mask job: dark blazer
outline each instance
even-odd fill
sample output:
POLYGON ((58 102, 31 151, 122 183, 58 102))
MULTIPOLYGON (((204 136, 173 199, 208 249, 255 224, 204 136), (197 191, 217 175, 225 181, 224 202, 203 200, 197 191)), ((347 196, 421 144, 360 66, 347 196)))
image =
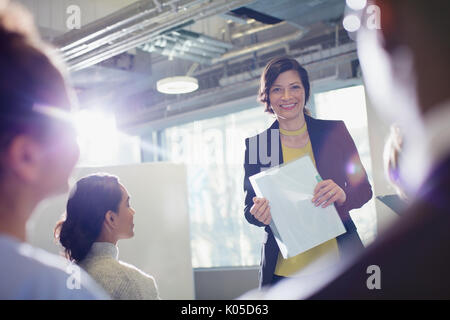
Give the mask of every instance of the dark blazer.
MULTIPOLYGON (((372 190, 365 171, 360 160, 356 147, 343 121, 319 120, 305 115, 305 118, 318 172, 323 180, 331 179, 345 191, 347 198, 346 202, 341 206, 335 206, 347 232, 337 238, 341 256, 347 257, 358 252, 364 248, 357 233, 356 228, 349 214, 349 210, 359 208, 372 198, 372 190)), ((276 120, 270 128, 259 134, 245 140, 246 147, 244 168, 245 172, 244 182, 245 202, 245 216, 249 223, 259 226, 264 226, 264 224, 258 221, 250 212, 255 194, 248 177, 260 172, 265 169, 283 163, 283 159, 279 131, 279 124, 276 120)), ((279 249, 270 227, 265 226, 266 236, 264 240, 260 273, 260 286, 270 284, 275 270, 279 249)))
POLYGON ((423 185, 414 204, 409 207, 390 229, 365 250, 361 257, 342 271, 339 275, 327 285, 318 285, 318 291, 309 298, 318 299, 450 299, 450 154, 440 164, 436 166, 423 185), (374 271, 366 272, 371 265, 379 266, 379 289, 368 289, 367 282, 373 285, 375 281, 368 278, 375 275, 374 271))

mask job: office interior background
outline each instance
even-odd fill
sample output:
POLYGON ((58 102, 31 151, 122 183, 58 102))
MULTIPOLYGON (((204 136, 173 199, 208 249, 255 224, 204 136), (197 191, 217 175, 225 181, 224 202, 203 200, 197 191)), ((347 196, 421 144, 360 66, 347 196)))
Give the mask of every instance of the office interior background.
MULTIPOLYGON (((348 9, 344 0, 148 0, 20 0, 33 15, 42 37, 54 46, 62 56, 70 72, 69 78, 77 93, 78 107, 75 112, 81 156, 73 178, 102 170, 118 175, 130 192, 132 206, 136 209, 135 238, 119 241, 120 258, 135 265, 156 278, 162 299, 231 299, 257 287, 263 230, 249 224, 243 214, 244 199, 243 184, 244 138, 261 132, 275 120, 263 111, 263 106, 256 100, 260 76, 266 63, 275 56, 289 55, 295 58, 308 70, 311 83, 311 95, 307 107, 315 118, 344 120, 354 140, 374 191, 374 198, 362 208, 351 212, 364 245, 368 245, 396 218, 396 214, 375 197, 395 193, 385 177, 383 167, 383 150, 390 124, 375 112, 365 91, 354 40, 342 24, 348 9)), ((55 253, 61 251, 52 239, 52 227, 64 210, 65 195, 45 202, 37 210, 29 224, 29 242, 55 253)))

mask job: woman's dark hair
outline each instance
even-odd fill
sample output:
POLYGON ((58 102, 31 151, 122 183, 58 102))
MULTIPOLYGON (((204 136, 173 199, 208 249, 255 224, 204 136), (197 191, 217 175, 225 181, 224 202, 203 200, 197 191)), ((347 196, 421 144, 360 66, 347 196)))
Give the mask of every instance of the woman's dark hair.
POLYGON ((83 178, 78 181, 72 190, 67 203, 66 214, 65 220, 59 221, 55 228, 54 235, 56 240, 58 240, 65 249, 66 257, 72 261, 78 262, 84 259, 94 242, 96 241, 100 234, 106 213, 110 210, 114 212, 118 212, 118 207, 122 198, 122 193, 118 178, 114 176, 105 174, 95 174, 83 178))
MULTIPOLYGON (((54 55, 53 50, 41 40, 34 26, 32 18, 28 11, 18 4, 12 3, 0 5, 0 155, 5 151, 16 136, 26 134, 41 141, 56 134, 50 132, 55 123, 49 116, 38 112, 36 106, 50 106, 68 110, 70 109, 72 95, 66 84, 63 64, 59 58, 54 55)), ((3 170, 3 164, 0 164, 0 175, 3 170)))
MULTIPOLYGON (((261 76, 260 81, 260 87, 258 95, 258 100, 265 105, 265 112, 274 113, 270 105, 269 94, 270 89, 277 78, 281 73, 291 70, 297 71, 302 82, 305 92, 305 106, 309 99, 310 93, 310 86, 308 74, 307 72, 295 59, 288 56, 282 56, 273 59, 269 61, 264 70, 261 76)), ((304 112, 308 114, 310 112, 304 107, 304 112)))

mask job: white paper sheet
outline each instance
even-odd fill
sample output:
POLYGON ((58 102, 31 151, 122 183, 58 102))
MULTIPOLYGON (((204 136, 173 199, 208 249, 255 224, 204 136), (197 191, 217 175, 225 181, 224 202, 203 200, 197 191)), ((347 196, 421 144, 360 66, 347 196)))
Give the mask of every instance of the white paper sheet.
POLYGON ((330 204, 327 208, 317 207, 311 201, 315 187, 320 180, 320 176, 310 158, 306 156, 291 162, 275 167, 254 175, 249 178, 257 196, 267 198, 271 209, 272 221, 270 225, 284 259, 297 255, 346 232, 345 228, 334 206, 330 204))

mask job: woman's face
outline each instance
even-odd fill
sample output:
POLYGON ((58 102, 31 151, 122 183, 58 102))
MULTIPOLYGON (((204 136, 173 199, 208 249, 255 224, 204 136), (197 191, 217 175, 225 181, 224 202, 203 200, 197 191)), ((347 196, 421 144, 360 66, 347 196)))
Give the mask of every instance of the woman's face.
POLYGON ((278 119, 293 119, 299 117, 303 112, 305 101, 305 91, 301 80, 297 71, 293 70, 289 70, 282 73, 278 76, 269 90, 269 99, 272 109, 277 116, 278 119))
POLYGON ((130 205, 130 197, 127 191, 124 186, 120 184, 120 186, 122 193, 122 198, 120 202, 118 207, 117 218, 117 224, 118 226, 117 231, 117 235, 116 233, 118 239, 126 239, 130 238, 134 236, 134 225, 133 220, 135 212, 133 208, 130 205))

